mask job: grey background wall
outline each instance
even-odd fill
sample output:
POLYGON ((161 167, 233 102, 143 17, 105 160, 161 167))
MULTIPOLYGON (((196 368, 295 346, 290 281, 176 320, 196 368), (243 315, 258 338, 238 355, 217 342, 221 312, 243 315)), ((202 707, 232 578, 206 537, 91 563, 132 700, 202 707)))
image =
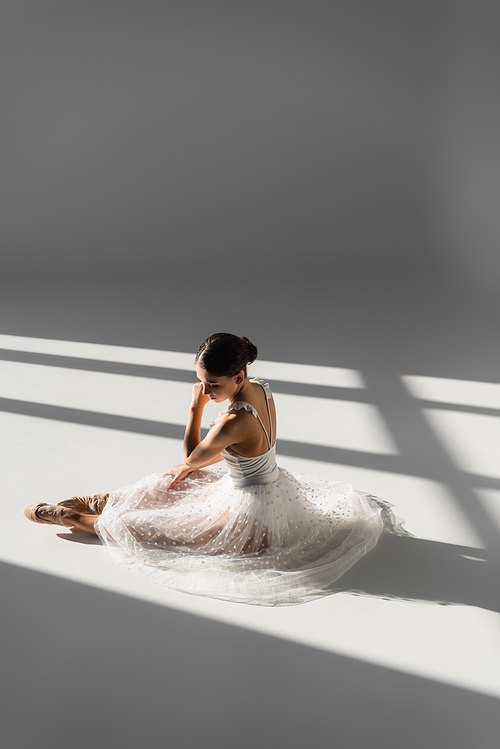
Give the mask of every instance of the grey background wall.
POLYGON ((492 317, 499 280, 498 155, 498 6, 489 2, 232 2, 4 3, 1 28, 2 82, 2 326, 5 332, 190 350, 212 331, 226 328, 255 338, 265 357, 355 365, 359 357, 398 356, 398 364, 416 366, 424 357, 437 370, 459 367, 461 358, 451 351, 470 339, 471 346, 492 317), (429 336, 429 327, 438 328, 440 353, 432 356, 417 341, 429 336))
POLYGON ((10 184, 7 223, 14 264, 24 255, 35 265, 77 268, 148 265, 161 271, 184 262, 187 253, 208 268, 250 252, 257 262, 269 257, 280 263, 294 255, 314 262, 374 255, 393 260, 403 247, 430 255, 436 229, 435 200, 438 191, 436 157, 443 144, 442 97, 450 44, 450 20, 442 7, 413 8, 397 3, 235 3, 169 2, 140 5, 60 3, 14 6, 3 42, 15 67, 10 94, 12 178, 10 184))

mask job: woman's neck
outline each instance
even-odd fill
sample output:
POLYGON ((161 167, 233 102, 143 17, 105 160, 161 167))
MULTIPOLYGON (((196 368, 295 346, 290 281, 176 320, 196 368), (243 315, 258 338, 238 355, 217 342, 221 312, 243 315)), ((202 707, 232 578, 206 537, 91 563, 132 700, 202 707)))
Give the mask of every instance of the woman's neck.
POLYGON ((247 377, 245 377, 244 381, 234 394, 230 399, 231 404, 238 400, 241 400, 242 398, 249 389, 249 385, 250 383, 247 377))

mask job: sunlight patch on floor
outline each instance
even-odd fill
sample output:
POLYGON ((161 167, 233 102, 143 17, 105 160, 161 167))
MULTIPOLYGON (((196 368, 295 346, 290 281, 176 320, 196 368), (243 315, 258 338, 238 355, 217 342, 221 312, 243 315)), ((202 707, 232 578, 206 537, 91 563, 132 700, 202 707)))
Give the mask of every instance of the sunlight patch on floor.
POLYGON ((496 416, 482 414, 462 413, 437 409, 423 409, 423 414, 459 470, 464 470, 473 474, 495 478, 500 478, 500 414, 496 416))
POLYGON ((299 442, 381 454, 398 454, 398 449, 392 438, 378 409, 374 405, 336 399, 320 398, 274 393, 278 417, 278 435, 284 439, 299 442))
MULTIPOLYGON (((23 505, 31 501, 57 501, 72 494, 105 491, 131 483, 145 475, 163 471, 180 460, 181 440, 13 413, 0 413, 0 447, 4 461, 1 497, 4 521, 0 530, 2 557, 5 561, 177 609, 475 691, 500 697, 498 612, 471 606, 440 606, 341 593, 300 606, 280 608, 246 606, 181 594, 157 586, 112 563, 102 546, 75 536, 63 528, 44 528, 27 522, 21 515, 23 505)), ((189 383, 2 361, 2 397, 182 424, 184 423, 191 390, 189 383)), ((462 512, 448 486, 428 478, 366 468, 362 464, 350 466, 278 455, 280 465, 291 470, 345 482, 390 501, 410 532, 423 539, 470 547, 472 558, 482 546, 477 531, 462 512)), ((338 444, 367 453, 367 434, 371 434, 371 452, 391 451, 397 461, 399 446, 392 444, 376 405, 278 393, 276 403, 293 414, 290 422, 280 414, 279 436, 307 442, 306 423, 316 443, 338 444)), ((13 350, 191 370, 194 355, 8 336, 0 336, 0 346, 13 350)), ((286 372, 295 382, 361 389, 363 375, 349 370, 272 363, 251 374, 285 381, 286 372)), ((500 491, 477 489, 476 496, 500 528, 500 491)), ((489 397, 477 395, 473 405, 492 408, 489 397)), ((466 458, 473 463, 474 446, 463 442, 466 458)), ((446 447, 452 438, 433 425, 446 447)), ((209 404, 213 409, 207 420, 221 407, 209 404)), ((483 431, 475 437, 480 444, 483 431)), ((440 390, 438 401, 445 402, 440 390)))
MULTIPOLYGON (((172 380, 84 370, 47 365, 10 361, 0 361, 0 376, 2 383, 2 398, 25 401, 66 408, 161 422, 184 426, 192 389, 192 384, 172 380)), ((276 393, 276 402, 279 412, 279 434, 282 439, 382 454, 397 454, 397 449, 378 410, 370 404, 299 395, 276 393)), ((352 384, 351 370, 334 369, 329 379, 327 368, 283 364, 270 362, 270 369, 286 368, 290 382, 293 372, 305 384, 310 369, 315 381, 341 382, 340 373, 344 373, 344 380, 352 384), (316 370, 321 370, 321 378, 316 370)), ((209 403, 204 412, 202 426, 206 429, 226 405, 209 403)), ((100 347, 91 353, 95 360, 100 347)), ((265 362, 260 362, 261 371, 265 366, 265 362)), ((85 350, 89 351, 89 345, 85 343, 85 350)), ((197 379, 193 371, 193 383, 197 379)), ((52 348, 62 351, 61 346, 52 348)))
POLYGON ((420 399, 459 405, 491 408, 500 409, 500 384, 487 382, 479 382, 437 377, 403 375, 402 380, 413 397, 420 399))
MULTIPOLYGON (((194 371, 194 363, 195 353, 156 350, 80 342, 25 337, 0 334, 0 348, 16 351, 98 360, 119 363, 125 363, 194 371)), ((350 388, 365 388, 360 372, 345 368, 266 361, 259 359, 249 369, 249 375, 256 377, 264 377, 289 382, 310 383, 308 384, 350 388)))
POLYGON ((365 385, 361 373, 355 370, 344 368, 322 366, 268 361, 259 359, 248 368, 249 377, 259 377, 286 382, 294 382, 333 387, 363 389, 365 385))
POLYGON ((88 359, 119 363, 125 363, 176 369, 194 369, 194 354, 179 352, 156 350, 81 342, 27 337, 2 334, 0 338, 0 348, 15 351, 88 359))

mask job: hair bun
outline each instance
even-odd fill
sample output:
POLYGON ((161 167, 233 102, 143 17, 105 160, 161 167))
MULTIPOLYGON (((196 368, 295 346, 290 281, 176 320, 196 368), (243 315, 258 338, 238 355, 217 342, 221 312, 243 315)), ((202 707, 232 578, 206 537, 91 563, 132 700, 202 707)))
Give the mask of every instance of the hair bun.
POLYGON ((258 355, 258 351, 256 347, 249 339, 244 336, 241 336, 241 340, 245 343, 248 353, 248 365, 255 361, 258 355))
POLYGON ((214 333, 206 339, 200 346, 196 355, 195 361, 211 375, 218 376, 232 377, 242 371, 246 374, 246 366, 254 361, 258 354, 257 348, 245 337, 238 337, 232 333, 214 333))

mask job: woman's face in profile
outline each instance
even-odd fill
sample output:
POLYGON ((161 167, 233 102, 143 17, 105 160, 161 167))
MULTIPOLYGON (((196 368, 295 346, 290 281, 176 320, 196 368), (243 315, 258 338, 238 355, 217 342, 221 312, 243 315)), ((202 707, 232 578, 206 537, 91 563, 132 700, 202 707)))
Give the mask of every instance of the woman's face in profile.
POLYGON ((203 393, 207 395, 214 401, 219 403, 233 396, 237 387, 236 382, 236 377, 213 376, 196 363, 196 373, 198 378, 203 385, 203 393))

